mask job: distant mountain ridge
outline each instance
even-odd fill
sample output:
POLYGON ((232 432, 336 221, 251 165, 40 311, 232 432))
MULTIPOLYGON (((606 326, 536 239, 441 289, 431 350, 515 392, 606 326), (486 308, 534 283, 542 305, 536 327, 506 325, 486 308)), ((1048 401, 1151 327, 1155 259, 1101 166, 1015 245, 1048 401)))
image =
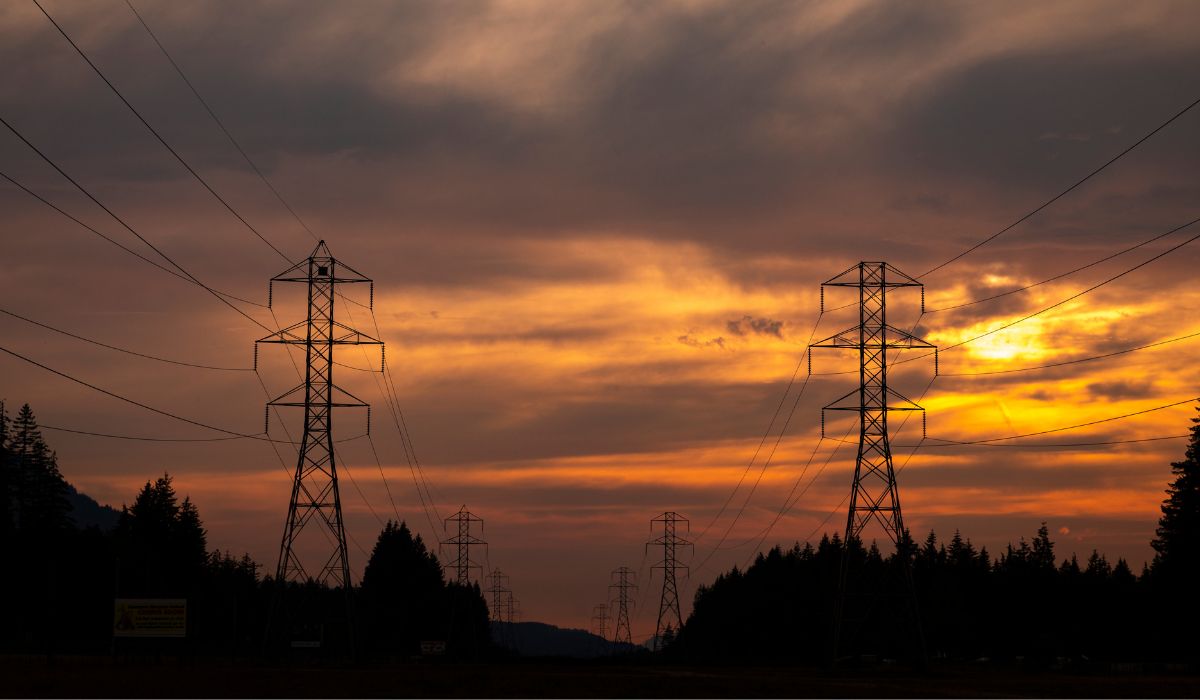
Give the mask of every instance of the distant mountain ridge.
POLYGON ((108 532, 115 528, 120 515, 120 511, 109 506, 100 504, 93 498, 79 491, 68 482, 67 487, 67 499, 73 508, 69 515, 78 527, 84 529, 94 526, 103 531, 108 532))
POLYGON ((541 622, 521 622, 517 623, 492 623, 492 637, 496 643, 513 647, 521 656, 542 657, 593 658, 616 653, 628 653, 640 648, 635 645, 617 644, 584 630, 563 628, 541 622))

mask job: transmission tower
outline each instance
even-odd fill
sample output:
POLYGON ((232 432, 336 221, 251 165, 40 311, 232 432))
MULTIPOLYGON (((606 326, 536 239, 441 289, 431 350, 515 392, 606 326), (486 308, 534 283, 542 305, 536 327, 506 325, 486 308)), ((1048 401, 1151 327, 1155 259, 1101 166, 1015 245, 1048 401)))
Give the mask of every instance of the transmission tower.
POLYGON ((511 625, 516 622, 515 615, 518 607, 518 603, 511 590, 504 592, 501 604, 501 619, 511 625))
POLYGON ((300 384, 268 403, 268 429, 270 407, 300 407, 304 409, 303 429, 275 578, 281 583, 313 581, 342 587, 349 596, 352 584, 350 574, 333 439, 333 409, 346 407, 367 408, 369 430, 369 405, 337 386, 333 382, 334 347, 340 345, 384 345, 380 341, 336 321, 334 301, 338 284, 371 284, 373 300, 373 281, 332 257, 325 243, 321 240, 310 256, 269 281, 268 307, 272 306, 274 282, 303 283, 307 288, 307 318, 257 341, 255 347, 255 366, 257 370, 258 343, 303 346, 306 358, 305 376, 300 384), (297 545, 302 531, 311 524, 327 533, 325 537, 309 538, 313 546, 332 546, 328 555, 314 560, 321 563, 319 569, 306 569, 297 545))
MULTIPOLYGON (((924 427, 924 409, 888 385, 888 350, 923 348, 934 349, 936 373, 936 346, 887 323, 887 291, 894 288, 917 287, 921 292, 921 310, 924 314, 924 288, 920 282, 884 262, 861 262, 821 285, 822 314, 824 310, 825 286, 858 289, 859 324, 809 346, 813 348, 849 349, 858 350, 860 386, 822 409, 822 437, 824 433, 824 410, 855 412, 859 417, 859 442, 844 540, 847 553, 852 541, 862 542, 862 532, 873 522, 878 523, 894 545, 907 547, 899 494, 890 446, 888 414, 893 411, 921 411, 924 427)), ((909 610, 922 659, 924 655, 907 552, 900 552, 909 610)), ((845 609, 848 556, 843 556, 835 616, 834 654, 836 659, 845 609)))
POLYGON ((678 529, 681 523, 686 531, 690 531, 690 525, 687 519, 675 512, 668 511, 651 520, 652 530, 655 523, 662 523, 663 534, 655 539, 646 543, 647 552, 650 546, 663 546, 663 559, 652 568, 663 569, 663 585, 654 641, 655 651, 661 647, 662 636, 669 628, 677 633, 682 626, 682 622, 676 578, 677 570, 681 568, 686 571, 688 567, 678 562, 677 549, 683 546, 692 546, 691 542, 679 536, 678 529))
POLYGON ((479 545, 486 546, 487 542, 471 534, 471 523, 478 523, 482 534, 484 520, 472 514, 464 504, 457 513, 444 519, 444 527, 448 532, 450 523, 455 523, 454 536, 441 542, 440 547, 452 546, 455 558, 449 563, 448 568, 454 571, 456 583, 465 586, 470 585, 470 573, 473 568, 482 572, 482 566, 470 559, 470 547, 479 545))
POLYGON ((607 604, 594 605, 592 619, 594 633, 607 643, 608 640, 608 629, 609 613, 607 604))
POLYGON ((486 579, 486 592, 490 597, 490 612, 493 622, 507 622, 505 615, 512 593, 508 586, 509 577, 501 572, 498 567, 490 571, 486 579))
POLYGON ((622 566, 612 572, 612 577, 616 579, 609 587, 611 593, 614 588, 616 593, 615 600, 618 606, 614 630, 614 643, 632 645, 632 637, 629 608, 635 603, 631 591, 637 589, 638 585, 634 581, 636 574, 631 568, 622 566))
POLYGON ((487 574, 485 592, 490 596, 489 613, 491 621, 494 625, 493 629, 499 634, 501 646, 510 648, 514 647, 511 624, 503 624, 513 622, 514 603, 512 592, 508 587, 509 578, 497 567, 487 574))

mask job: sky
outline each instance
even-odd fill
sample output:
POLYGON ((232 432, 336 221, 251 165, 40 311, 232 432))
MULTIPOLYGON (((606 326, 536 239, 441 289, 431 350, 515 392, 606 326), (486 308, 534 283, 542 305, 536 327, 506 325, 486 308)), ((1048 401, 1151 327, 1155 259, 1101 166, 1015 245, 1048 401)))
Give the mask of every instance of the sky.
MULTIPOLYGON (((831 416, 822 442, 819 407, 856 388, 854 374, 806 374, 805 345, 857 323, 852 308, 820 314, 820 284, 861 260, 883 260, 916 277, 1009 225, 1121 151, 1200 96, 1200 5, 1184 2, 873 3, 869 2, 173 2, 137 0, 133 4, 263 174, 333 255, 375 280, 374 315, 345 303, 343 322, 380 336, 433 503, 423 508, 376 373, 337 369, 336 380, 374 405, 370 443, 362 412, 340 411, 336 420, 351 565, 357 577, 384 518, 403 518, 430 543, 443 538, 440 521, 465 505, 485 519, 486 565, 504 569, 525 618, 585 628, 618 565, 641 571, 635 637, 652 634, 662 580, 645 548, 653 517, 669 509, 689 517, 695 547, 683 595, 773 543, 787 545, 843 529, 854 458, 854 426, 831 416)), ((1195 410, 1188 404, 1003 446, 928 447, 939 438, 966 441, 1039 431, 1117 416, 1198 396, 1197 339, 1057 368, 974 376, 1108 353, 1198 332, 1197 250, 1188 245, 1105 286, 1003 331, 940 353, 938 379, 928 358, 895 366, 891 384, 927 408, 927 442, 917 422, 892 424, 906 525, 918 536, 962 534, 995 553, 1047 523, 1061 557, 1099 550, 1141 569, 1181 439, 1072 448, 1045 445, 1183 435, 1195 410)), ((265 399, 297 383, 284 349, 260 351, 261 386, 250 369, 261 329, 202 290, 147 264, 0 179, 3 309, 78 335, 151 355, 240 371, 202 370, 121 354, 0 314, 0 346, 147 405, 237 432, 261 431, 265 399)), ((211 287, 263 304, 269 278, 290 266, 196 181, 105 86, 31 2, 0 4, 0 115, 153 244, 211 287)), ((940 310, 1058 276, 1192 221, 1200 203, 1200 109, 1187 113, 1093 179, 977 251, 924 277, 927 314, 914 290, 893 295, 888 320, 945 348, 1063 300, 1200 233, 1188 228, 1085 270, 993 301, 940 310)), ((164 470, 199 507, 212 548, 248 553, 274 571, 295 458, 263 441, 137 442, 46 431, 68 481, 116 508, 164 470)), ((316 244, 223 135, 122 0, 44 1, 47 10, 174 149, 256 230, 293 260, 307 256, 316 244)), ((28 401, 44 425, 150 438, 222 437, 121 402, 6 355, 0 358, 0 394, 11 408, 28 401)), ((7 131, 0 132, 0 170, 125 247, 160 260, 7 131)), ((281 325, 303 319, 303 291, 276 286, 273 313, 281 325)), ((813 373, 855 371, 854 354, 815 352, 813 373)), ((376 349, 340 348, 340 363, 377 368, 376 349)), ((270 435, 298 432, 301 417, 286 413, 270 435)), ((262 324, 277 323, 264 308, 237 303, 262 324)), ((829 309, 853 301, 829 290, 829 309)))

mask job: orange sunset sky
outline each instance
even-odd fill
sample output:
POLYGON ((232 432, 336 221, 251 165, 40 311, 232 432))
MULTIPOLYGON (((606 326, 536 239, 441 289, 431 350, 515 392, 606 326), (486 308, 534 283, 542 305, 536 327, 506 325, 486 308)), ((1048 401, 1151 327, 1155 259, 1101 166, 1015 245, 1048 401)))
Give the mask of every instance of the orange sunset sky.
MULTIPOLYGON (((642 555, 652 516, 673 509, 691 518, 694 536, 711 523, 754 455, 817 321, 820 283, 860 260, 884 260, 916 276, 1023 216, 1200 97, 1200 4, 1185 2, 874 3, 870 2, 176 2, 137 0, 135 6, 257 165, 334 254, 376 281, 375 312, 406 418, 441 517, 465 504, 486 519, 487 561, 508 573, 525 618, 584 628, 615 567, 644 565, 635 637, 651 633, 659 583, 642 555)), ((1187 246, 1117 281, 1012 328, 944 352, 926 399, 929 437, 969 440, 1037 431, 1138 411, 1200 395, 1197 339, 1050 370, 956 377, 1084 358, 1199 332, 1196 248, 1187 246)), ((141 233, 211 286, 260 303, 285 263, 206 192, 135 119, 30 2, 0 5, 0 114, 141 233)), ((994 552, 1047 522, 1062 556, 1098 549, 1141 570, 1179 440, 1074 448, 942 447, 919 450, 899 476, 907 522, 916 537, 959 530, 994 552)), ((88 338, 184 362, 249 369, 261 330, 203 292, 122 251, 0 179, 3 242, 0 307, 88 338)), ((1183 116, 1101 174, 992 243, 923 279, 932 310, 1039 282, 1166 232, 1200 216, 1200 108, 1183 116)), ((248 553, 274 571, 291 478, 265 442, 133 442, 46 431, 66 478, 92 497, 118 507, 163 470, 198 504, 213 547, 248 553)), ((294 259, 315 244, 227 141, 123 2, 46 0, 45 6, 154 127, 257 229, 294 259)), ((855 388, 853 373, 813 376, 760 484, 761 455, 724 514, 698 539, 687 591, 747 558, 803 473, 794 507, 766 534, 768 546, 844 528, 854 449, 826 439, 817 451, 821 406, 855 388)), ((137 401, 242 433, 262 430, 264 392, 252 372, 193 369, 122 355, 0 314, 0 345, 137 401)), ((387 486, 364 439, 341 443, 344 504, 357 577, 383 518, 404 517, 426 540, 435 540, 374 375, 342 369, 336 379, 374 405, 372 433, 387 486)), ((46 425, 134 436, 208 438, 221 436, 138 409, 2 355, 0 393, 11 409, 27 401, 46 425)), ((1195 226, 1083 271, 999 300, 923 315, 916 332, 947 347, 1055 303, 1200 233, 1195 226)), ((0 170, 139 254, 153 255, 7 131, 0 132, 0 170)), ((1036 439, 1025 444, 1136 439, 1185 434, 1194 409, 1186 405, 1036 439)), ((262 378, 273 395, 296 383, 283 349, 261 353, 262 378)), ((892 384, 915 399, 933 376, 931 360, 896 366, 892 384)), ((902 291, 888 311, 898 327, 917 323, 919 295, 902 291)), ((300 291, 275 288, 279 322, 301 319, 300 291)), ((815 354, 814 373, 855 369, 854 355, 815 354)), ((818 339, 857 322, 846 309, 822 317, 818 339)), ((917 420, 894 436, 899 464, 921 436, 917 420)), ((347 410, 337 417, 340 438, 360 435, 364 416, 347 410)), ((376 351, 343 350, 339 362, 377 367, 376 351)), ((362 308, 339 320, 374 331, 362 308)), ((850 424, 830 421, 828 435, 842 437, 850 424)), ((244 309, 269 325, 264 308, 244 309)))

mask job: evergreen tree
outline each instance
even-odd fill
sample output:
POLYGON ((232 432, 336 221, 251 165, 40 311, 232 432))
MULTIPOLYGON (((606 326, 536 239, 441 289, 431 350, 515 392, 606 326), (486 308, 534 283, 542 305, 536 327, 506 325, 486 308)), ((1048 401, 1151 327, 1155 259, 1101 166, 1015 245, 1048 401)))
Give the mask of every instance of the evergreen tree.
POLYGON ((114 534, 120 572, 122 595, 185 595, 199 579, 208 563, 206 534, 197 510, 188 498, 180 505, 169 473, 153 482, 147 482, 131 506, 124 506, 114 534))
POLYGON ((1046 522, 1042 522, 1033 541, 1030 562, 1035 569, 1043 571, 1054 571, 1056 558, 1053 549, 1054 544, 1049 538, 1049 532, 1046 522))
POLYGON ((1128 586, 1136 583, 1136 578, 1128 564, 1124 558, 1119 558, 1117 564, 1113 567, 1112 574, 1112 578, 1115 583, 1122 586, 1128 586))
POLYGON ((1190 439, 1184 459, 1171 465, 1174 478, 1166 492, 1167 496, 1161 506, 1161 515, 1154 539, 1151 543, 1156 553, 1151 571, 1153 577, 1172 587, 1194 589, 1195 584, 1200 581, 1200 418, 1193 418, 1190 439))
POLYGON ((413 535, 405 523, 388 520, 379 536, 362 576, 361 591, 368 621, 366 630, 371 645, 380 652, 415 654, 422 639, 445 639, 445 626, 449 623, 449 611, 443 607, 445 586, 442 569, 435 555, 428 551, 421 537, 413 535))
POLYGON ((1094 580, 1103 581, 1108 580, 1112 574, 1112 567, 1104 556, 1094 549, 1088 560, 1085 574, 1094 580))
POLYGON ((12 481, 12 467, 9 457, 9 420, 4 401, 0 399, 0 547, 7 548, 13 525, 12 512, 12 505, 13 493, 10 485, 12 481))
POLYGON ((56 455, 44 441, 32 410, 28 404, 24 404, 12 422, 8 452, 12 466, 9 488, 15 492, 13 503, 13 520, 16 528, 39 537, 68 528, 71 523, 69 516, 71 508, 68 498, 69 487, 58 469, 56 455))

